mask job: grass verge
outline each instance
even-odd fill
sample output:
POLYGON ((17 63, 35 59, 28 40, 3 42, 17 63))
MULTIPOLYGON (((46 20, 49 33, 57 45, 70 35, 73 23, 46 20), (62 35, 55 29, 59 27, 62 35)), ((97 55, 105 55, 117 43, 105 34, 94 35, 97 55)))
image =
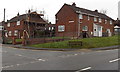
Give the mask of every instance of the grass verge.
MULTIPOLYGON (((69 46, 68 43, 70 41, 82 41, 83 42, 83 46, 78 47, 77 45, 77 48, 94 48, 105 47, 109 46, 118 45, 118 36, 113 36, 111 37, 100 37, 88 38, 80 39, 65 41, 59 42, 49 43, 39 44, 33 45, 29 45, 32 47, 45 48, 73 48, 69 46)), ((74 48, 76 48, 75 46, 74 48)))

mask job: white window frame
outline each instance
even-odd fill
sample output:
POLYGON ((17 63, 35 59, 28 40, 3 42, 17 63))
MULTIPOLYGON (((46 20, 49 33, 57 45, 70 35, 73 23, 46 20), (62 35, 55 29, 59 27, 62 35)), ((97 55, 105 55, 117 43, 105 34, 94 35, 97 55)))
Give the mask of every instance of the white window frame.
POLYGON ((49 27, 49 30, 51 30, 51 27, 49 27))
POLYGON ((95 16, 94 18, 94 22, 97 22, 97 18, 95 16))
POLYGON ((9 31, 8 34, 10 36, 12 36, 12 31, 9 31))
POLYGON ((9 24, 8 22, 7 27, 10 27, 10 23, 9 24))
POLYGON ((99 20, 100 24, 102 21, 102 19, 100 17, 99 20))
POLYGON ((16 25, 20 25, 20 20, 19 22, 18 20, 16 25))
POLYGON ((54 30, 54 27, 52 27, 52 30, 54 30))
POLYGON ((111 19, 110 22, 111 26, 113 24, 111 19))
POLYGON ((65 31, 65 25, 59 25, 58 28, 58 32, 62 32, 65 31))
POLYGON ((46 31, 46 28, 45 29, 46 31))
POLYGON ((18 30, 15 30, 14 32, 14 36, 18 36, 18 30))
POLYGON ((105 18, 105 24, 107 24, 107 20, 105 18))
POLYGON ((81 14, 79 14, 79 19, 83 19, 83 15, 81 14))
POLYGON ((82 31, 88 31, 88 26, 83 26, 82 29, 82 31))
POLYGON ((88 22, 90 20, 90 16, 88 14, 88 22))
POLYGON ((5 32, 5 37, 8 37, 8 32, 5 32))

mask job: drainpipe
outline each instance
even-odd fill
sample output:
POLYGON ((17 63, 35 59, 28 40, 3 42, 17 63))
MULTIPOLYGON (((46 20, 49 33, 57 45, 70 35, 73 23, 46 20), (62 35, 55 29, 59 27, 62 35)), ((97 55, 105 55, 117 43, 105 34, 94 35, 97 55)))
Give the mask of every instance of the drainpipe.
POLYGON ((78 34, 77 34, 79 38, 80 34, 80 24, 79 13, 78 15, 78 34))

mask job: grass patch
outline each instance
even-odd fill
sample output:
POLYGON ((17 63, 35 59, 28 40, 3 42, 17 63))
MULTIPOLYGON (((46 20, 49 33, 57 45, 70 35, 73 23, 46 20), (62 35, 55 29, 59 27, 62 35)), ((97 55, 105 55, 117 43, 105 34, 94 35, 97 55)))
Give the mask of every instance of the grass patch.
POLYGON ((54 39, 70 39, 70 37, 49 37, 47 38, 54 39))
POLYGON ((16 39, 16 42, 22 42, 22 39, 16 39))
MULTIPOLYGON (((94 48, 105 47, 109 46, 118 45, 118 36, 114 36, 110 37, 100 37, 88 38, 80 39, 65 41, 59 42, 49 43, 39 44, 33 45, 29 45, 33 47, 46 48, 71 48, 68 44, 69 41, 82 41, 83 42, 83 46, 77 47, 78 48, 94 48)), ((75 47, 74 46, 74 48, 75 48, 75 47)))

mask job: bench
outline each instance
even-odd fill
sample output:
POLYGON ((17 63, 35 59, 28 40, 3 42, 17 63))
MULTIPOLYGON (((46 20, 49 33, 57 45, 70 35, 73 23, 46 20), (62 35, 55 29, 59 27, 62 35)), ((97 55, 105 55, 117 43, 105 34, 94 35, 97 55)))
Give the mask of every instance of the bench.
POLYGON ((68 44, 70 47, 81 47, 82 45, 82 41, 69 41, 68 44))

